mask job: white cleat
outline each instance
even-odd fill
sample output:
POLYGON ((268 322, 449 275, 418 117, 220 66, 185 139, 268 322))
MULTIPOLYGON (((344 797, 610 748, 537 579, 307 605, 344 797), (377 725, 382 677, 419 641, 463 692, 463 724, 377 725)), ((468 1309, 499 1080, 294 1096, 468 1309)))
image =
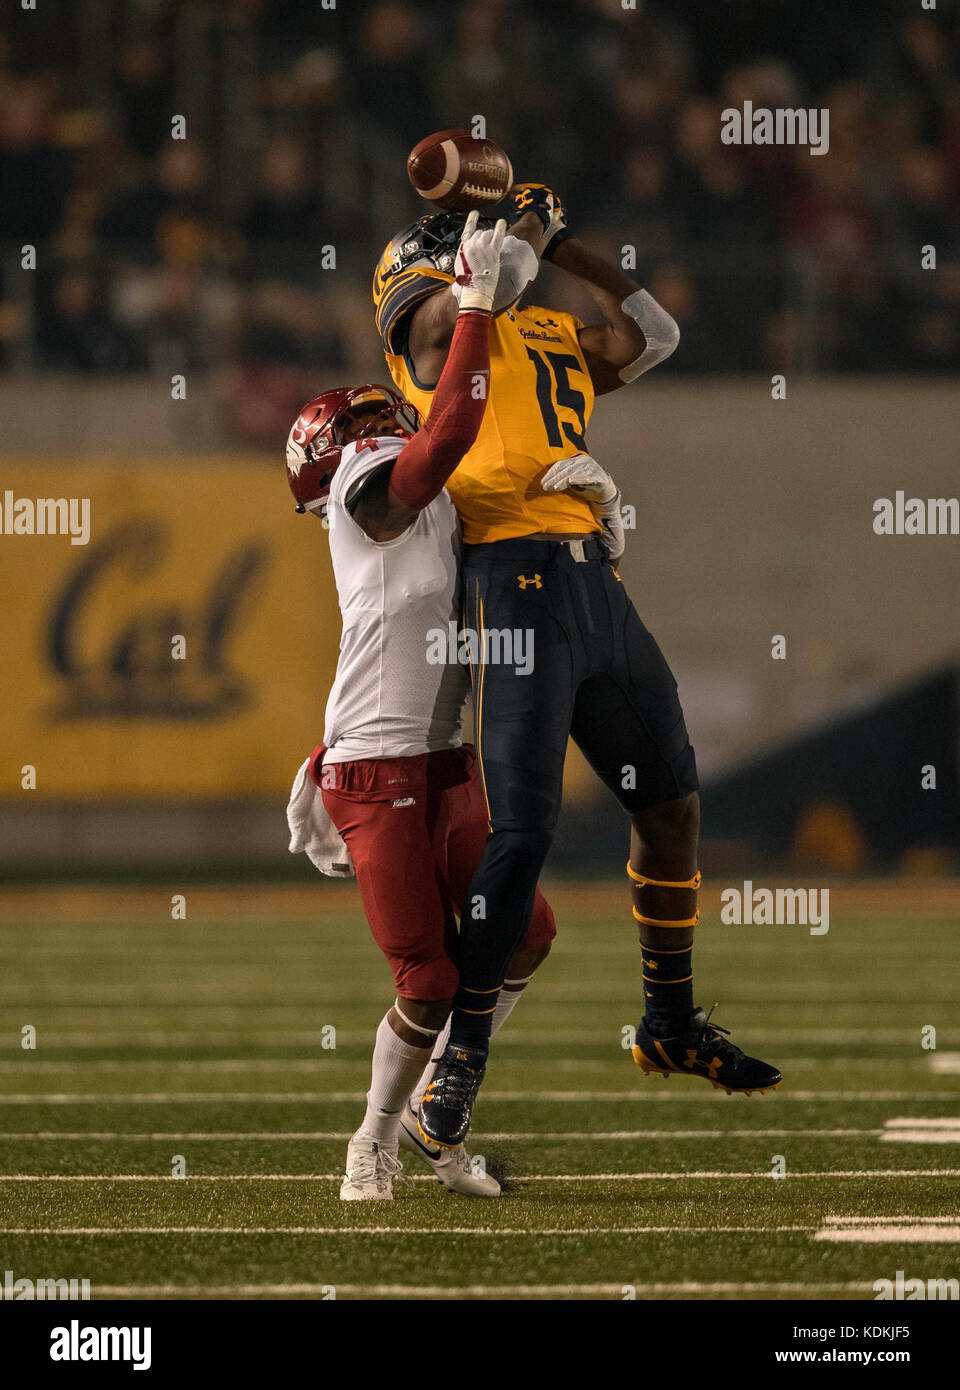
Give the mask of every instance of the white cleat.
POLYGON ((348 1144, 346 1170, 340 1191, 340 1199, 344 1201, 393 1201, 393 1177, 402 1176, 402 1166, 396 1155, 395 1149, 385 1148, 381 1142, 361 1135, 355 1135, 348 1144))
POLYGON ((443 1185, 453 1192, 474 1197, 499 1197, 502 1189, 495 1178, 475 1166, 462 1143, 451 1150, 425 1140, 419 1130, 416 1111, 407 1104, 402 1113, 399 1131, 399 1146, 406 1151, 417 1154, 427 1162, 443 1185))

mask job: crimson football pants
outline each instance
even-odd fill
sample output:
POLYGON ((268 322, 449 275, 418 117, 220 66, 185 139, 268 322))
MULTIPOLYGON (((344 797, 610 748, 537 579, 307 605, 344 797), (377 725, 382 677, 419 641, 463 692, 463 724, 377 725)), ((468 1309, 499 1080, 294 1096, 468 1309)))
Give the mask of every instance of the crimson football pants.
MULTIPOLYGON (((461 748, 405 757, 323 764, 323 783, 334 777, 334 786, 323 788, 323 802, 349 849, 354 864, 363 907, 374 938, 391 965, 399 997, 422 1001, 452 999, 458 987, 459 944, 456 917, 484 851, 488 832, 485 802, 478 778, 474 749, 466 744, 461 748)), ((550 942, 556 933, 553 912, 536 889, 517 944, 532 948, 550 942)))

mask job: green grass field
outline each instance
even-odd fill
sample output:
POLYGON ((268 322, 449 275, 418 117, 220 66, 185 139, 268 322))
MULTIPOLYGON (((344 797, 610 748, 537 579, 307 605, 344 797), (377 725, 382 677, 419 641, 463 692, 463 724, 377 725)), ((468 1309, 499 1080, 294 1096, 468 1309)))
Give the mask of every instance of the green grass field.
POLYGON ((777 1094, 727 1097, 695 1079, 643 1077, 620 1040, 638 1013, 639 958, 625 884, 551 890, 560 930, 553 954, 497 1039, 469 1147, 507 1180, 500 1201, 474 1201, 449 1195, 413 1157, 393 1203, 343 1206, 337 1198, 346 1142, 361 1117, 373 1031, 391 997, 389 973, 370 938, 353 890, 319 883, 315 889, 188 889, 186 921, 170 921, 169 893, 92 890, 10 894, 0 900, 0 1275, 89 1278, 96 1297, 324 1297, 332 1285, 338 1298, 621 1298, 630 1286, 638 1298, 873 1298, 877 1278, 960 1276, 960 1019, 957 1002, 960 890, 947 885, 837 885, 831 892, 830 934, 815 938, 802 926, 720 927, 716 891, 707 894, 697 954, 698 997, 744 1046, 781 1066, 786 1080, 777 1094), (936 1027, 936 1051, 923 1049, 921 1029, 936 1027), (20 1047, 26 1024, 37 1029, 35 1050, 20 1047), (323 1047, 325 1026, 336 1028, 336 1049, 323 1047), (786 1178, 771 1177, 777 1155, 786 1161, 786 1178), (187 1177, 170 1177, 179 1154, 187 1177))

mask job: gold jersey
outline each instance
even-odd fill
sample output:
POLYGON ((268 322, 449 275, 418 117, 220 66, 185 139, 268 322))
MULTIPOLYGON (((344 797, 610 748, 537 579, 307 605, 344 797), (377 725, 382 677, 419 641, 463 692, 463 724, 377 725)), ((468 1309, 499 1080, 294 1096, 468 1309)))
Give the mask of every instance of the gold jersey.
MULTIPOLYGON (((501 313, 491 324, 489 397, 478 438, 446 484, 460 518, 465 543, 479 543, 539 533, 589 533, 601 528, 588 502, 572 492, 544 492, 539 481, 553 462, 587 450, 585 433, 594 402, 593 387, 578 337, 583 322, 569 313, 530 306, 501 313)), ((435 270, 416 268, 388 278, 383 262, 373 282, 378 324, 390 373, 398 389, 427 417, 434 390, 418 381, 406 344, 411 308, 453 278, 435 270)))

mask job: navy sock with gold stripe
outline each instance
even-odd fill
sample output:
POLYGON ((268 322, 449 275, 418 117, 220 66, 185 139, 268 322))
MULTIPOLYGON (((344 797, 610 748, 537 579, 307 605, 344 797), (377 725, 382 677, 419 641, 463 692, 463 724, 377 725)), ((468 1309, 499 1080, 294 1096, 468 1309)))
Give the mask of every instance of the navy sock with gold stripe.
POLYGON ((473 1048, 488 1050, 492 1023, 500 991, 500 986, 484 991, 471 990, 461 985, 454 999, 451 1019, 450 1042, 473 1048))
POLYGON ((699 869, 687 880, 667 880, 651 877, 639 871, 628 860, 627 869, 634 895, 633 915, 638 924, 642 956, 642 984, 645 1007, 645 1025, 654 1038, 676 1037, 688 1032, 690 1016, 694 1008, 692 969, 693 930, 700 916, 697 902, 701 879, 699 869), (655 936, 658 944, 654 945, 643 939, 655 936))
POLYGON ((685 1031, 694 1006, 692 968, 692 945, 681 949, 662 949, 641 944, 643 992, 645 1003, 645 1024, 654 1037, 673 1037, 685 1031))

